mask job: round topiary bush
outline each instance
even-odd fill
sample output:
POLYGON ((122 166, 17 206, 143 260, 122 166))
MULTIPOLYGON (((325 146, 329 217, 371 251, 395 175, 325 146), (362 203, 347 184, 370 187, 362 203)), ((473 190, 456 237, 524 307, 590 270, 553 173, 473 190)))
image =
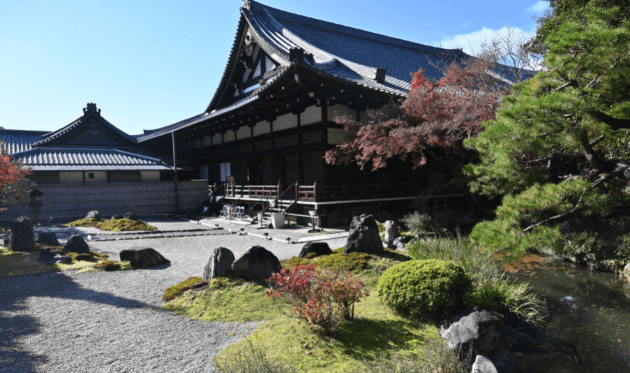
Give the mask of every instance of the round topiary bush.
POLYGON ((437 321, 441 318, 452 315, 464 307, 463 296, 472 290, 472 283, 461 266, 448 262, 431 259, 429 260, 417 260, 400 263, 386 270, 378 281, 377 292, 379 299, 388 306, 403 314, 437 321))

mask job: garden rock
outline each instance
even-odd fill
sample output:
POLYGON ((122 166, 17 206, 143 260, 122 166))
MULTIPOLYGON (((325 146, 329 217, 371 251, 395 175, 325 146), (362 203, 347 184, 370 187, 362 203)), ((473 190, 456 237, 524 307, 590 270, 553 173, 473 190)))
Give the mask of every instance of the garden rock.
POLYGON ((170 262, 154 249, 149 247, 133 247, 131 248, 122 250, 119 255, 121 261, 129 261, 133 269, 147 268, 156 266, 170 262))
POLYGON ((277 257, 271 252, 260 246, 252 246, 238 259, 233 263, 232 268, 234 275, 246 279, 254 279, 269 278, 274 273, 279 273, 281 269, 281 265, 277 257))
POLYGON ((397 225, 395 221, 391 220, 387 220, 385 223, 385 240, 388 245, 393 243, 394 240, 400 236, 399 230, 397 225))
POLYGON ((138 220, 136 215, 135 214, 131 212, 128 212, 124 214, 124 219, 137 220, 138 220))
POLYGON ((313 253, 317 255, 314 256, 321 256, 328 255, 332 254, 332 251, 327 243, 323 242, 309 242, 304 245, 299 255, 300 258, 305 258, 309 254, 313 253))
POLYGON ((74 235, 69 238, 64 247, 64 250, 69 252, 84 253, 90 253, 89 247, 83 238, 79 235, 74 235))
POLYGON ((405 245, 405 238, 402 236, 400 236, 396 238, 391 245, 392 248, 395 249, 400 250, 404 249, 405 245))
POLYGON ((449 349, 458 349, 466 357, 472 346, 472 355, 475 356, 479 354, 490 355, 496 350, 501 339, 503 330, 503 315, 496 312, 483 310, 476 306, 471 309, 464 311, 454 318, 454 322, 447 328, 441 328, 440 333, 441 337, 447 340, 449 349))
POLYGON ((208 281, 216 277, 227 277, 232 274, 232 266, 234 262, 235 257, 232 251, 224 247, 220 247, 215 249, 204 269, 202 279, 208 281))
POLYGON ((486 357, 482 355, 477 355, 472 367, 471 373, 498 373, 497 369, 492 362, 486 357))
POLYGON ((38 238, 35 242, 43 245, 56 246, 61 246, 54 233, 46 232, 41 232, 43 233, 39 233, 38 238))
POLYGON ((344 253, 361 252, 371 254, 378 254, 383 252, 383 243, 380 237, 378 227, 374 218, 372 215, 362 215, 359 217, 354 217, 351 223, 348 239, 346 243, 344 253))
POLYGON ((121 219, 121 216, 119 215, 112 215, 111 218, 111 220, 116 220, 121 219))
POLYGON ((10 230, 9 249, 13 251, 28 252, 33 251, 35 248, 33 225, 32 221, 27 216, 23 216, 16 219, 12 224, 10 230))
POLYGON ((627 282, 630 282, 630 263, 628 263, 625 267, 623 271, 623 273, 624 277, 627 282))
POLYGON ((71 262, 72 259, 68 256, 64 255, 62 251, 49 247, 40 250, 40 260, 44 262, 45 264, 49 265, 57 263, 62 263, 66 264, 71 262))
POLYGON ((102 220, 102 217, 98 210, 94 210, 89 212, 88 213, 85 218, 85 220, 95 219, 96 220, 102 220))

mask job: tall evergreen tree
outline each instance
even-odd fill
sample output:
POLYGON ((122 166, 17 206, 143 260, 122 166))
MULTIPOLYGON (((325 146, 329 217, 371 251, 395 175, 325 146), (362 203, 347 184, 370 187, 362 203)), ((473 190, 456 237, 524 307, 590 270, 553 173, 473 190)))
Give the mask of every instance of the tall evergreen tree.
POLYGON ((478 164, 466 166, 465 171, 476 178, 470 189, 484 194, 503 197, 502 205, 496 210, 497 220, 477 224, 471 236, 485 248, 521 252, 531 248, 547 247, 578 256, 599 259, 603 256, 630 257, 626 242, 630 242, 623 220, 630 217, 630 131, 630 9, 628 0, 552 0, 550 12, 541 20, 537 35, 530 45, 531 49, 544 53, 547 70, 539 73, 533 78, 513 87, 510 95, 504 99, 495 119, 482 124, 483 130, 477 138, 466 140, 465 145, 479 151, 481 160, 478 164))

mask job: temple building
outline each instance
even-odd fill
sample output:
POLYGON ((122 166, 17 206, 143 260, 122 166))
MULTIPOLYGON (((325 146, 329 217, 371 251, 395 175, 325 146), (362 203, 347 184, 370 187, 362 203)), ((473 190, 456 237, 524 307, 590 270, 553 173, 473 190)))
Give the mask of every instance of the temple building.
MULTIPOLYGON (((220 183, 218 193, 224 194, 227 202, 249 206, 251 216, 258 210, 281 212, 298 218, 315 215, 320 225, 344 224, 356 212, 376 212, 388 208, 401 212, 421 189, 429 183, 444 182, 448 177, 448 167, 435 163, 415 170, 408 164, 395 160, 385 169, 374 172, 359 169, 356 165, 340 166, 326 164, 323 158, 326 151, 342 143, 345 137, 344 129, 333 121, 335 116, 348 116, 365 123, 370 119, 370 111, 405 98, 410 88, 412 74, 423 68, 428 78, 438 79, 443 75, 439 66, 473 58, 458 49, 442 49, 373 33, 275 9, 254 1, 243 1, 233 46, 219 85, 205 110, 197 115, 139 136, 138 142, 151 151, 169 153, 176 147, 177 166, 193 167, 196 177, 207 178, 210 184, 220 183)), ((498 65, 496 73, 509 84, 509 68, 498 65)))

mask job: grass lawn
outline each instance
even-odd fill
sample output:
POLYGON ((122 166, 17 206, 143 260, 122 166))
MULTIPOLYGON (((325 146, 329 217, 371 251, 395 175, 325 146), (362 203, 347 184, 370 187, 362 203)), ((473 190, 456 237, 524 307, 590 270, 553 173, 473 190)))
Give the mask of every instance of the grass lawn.
MULTIPOLYGON (((104 270, 98 268, 98 264, 105 261, 109 256, 95 251, 91 251, 90 260, 82 260, 82 258, 78 258, 79 254, 84 256, 87 254, 65 253, 73 258, 72 262, 68 264, 56 263, 58 264, 47 265, 38 259, 40 256, 39 249, 45 247, 36 243, 38 250, 33 252, 14 252, 5 247, 0 246, 0 278, 23 275, 50 272, 55 272, 75 270, 79 273, 98 272, 104 270)), ((121 269, 131 269, 130 264, 127 262, 120 262, 121 269)), ((58 250, 63 250, 63 246, 53 247, 58 250)))
POLYGON ((65 224, 66 227, 95 227, 105 231, 154 231, 158 229, 143 221, 139 220, 126 219, 117 219, 101 221, 94 219, 81 219, 65 224))
MULTIPOLYGON (((341 324, 337 335, 328 337, 312 331, 306 321, 293 317, 293 309, 282 299, 267 298, 265 284, 236 280, 214 279, 205 290, 187 292, 163 305, 169 310, 192 319, 228 322, 261 321, 261 325, 246 339, 231 345, 221 352, 218 359, 224 359, 251 344, 256 348, 263 349, 271 361, 284 361, 293 365, 301 372, 351 372, 362 367, 364 360, 372 360, 379 355, 391 353, 419 357, 426 342, 438 337, 436 327, 430 323, 423 323, 398 315, 377 300, 376 285, 382 271, 394 264, 409 259, 399 254, 391 253, 384 257, 369 256, 365 265, 359 264, 355 274, 364 281, 370 295, 356 304, 355 311, 356 318, 341 324)), ((338 252, 330 256, 311 259, 315 264, 337 266, 344 255, 338 252), (337 260, 329 260, 338 256, 337 260)), ((347 258, 349 263, 355 267, 362 258, 347 258)), ((289 261, 283 261, 284 267, 289 261)))

